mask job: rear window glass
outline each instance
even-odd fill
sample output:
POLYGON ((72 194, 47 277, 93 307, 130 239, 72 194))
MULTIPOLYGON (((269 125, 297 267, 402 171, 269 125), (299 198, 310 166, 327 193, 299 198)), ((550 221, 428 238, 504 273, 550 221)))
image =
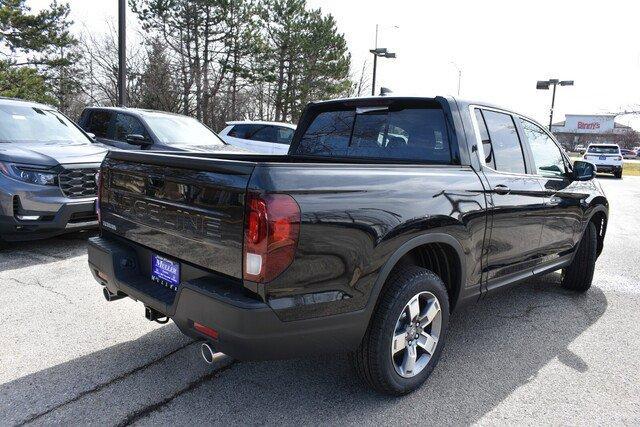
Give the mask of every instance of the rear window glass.
POLYGON ((593 146, 593 145, 588 148, 588 152, 590 153, 601 154, 619 154, 619 148, 615 146, 593 146))
POLYGON ((369 109, 322 112, 316 116, 302 137, 296 149, 296 154, 338 157, 346 157, 425 161, 440 163, 451 163, 450 145, 443 110, 431 108, 407 108, 398 110, 378 109, 369 109))

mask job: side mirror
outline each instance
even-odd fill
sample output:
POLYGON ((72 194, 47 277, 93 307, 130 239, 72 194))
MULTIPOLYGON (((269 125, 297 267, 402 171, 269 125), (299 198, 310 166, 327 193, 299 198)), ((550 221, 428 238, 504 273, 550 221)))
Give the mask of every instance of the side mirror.
POLYGON ((574 162, 573 169, 573 179, 577 181, 587 181, 591 180, 596 177, 597 169, 596 165, 586 161, 578 160, 574 162))
POLYGON ((87 134, 90 138, 94 140, 96 139, 96 135, 94 133, 88 132, 87 133, 87 134))
POLYGON ((152 142, 150 141, 142 135, 138 134, 130 134, 126 136, 126 142, 133 145, 142 146, 142 147, 152 145, 152 142))

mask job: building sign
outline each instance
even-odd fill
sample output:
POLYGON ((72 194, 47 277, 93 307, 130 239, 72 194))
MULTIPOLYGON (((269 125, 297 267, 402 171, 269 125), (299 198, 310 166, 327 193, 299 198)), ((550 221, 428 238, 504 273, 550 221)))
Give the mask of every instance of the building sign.
POLYGON ((615 116, 611 115, 567 115, 565 125, 561 130, 562 132, 573 133, 591 133, 596 134, 613 133, 614 127, 614 120, 615 116))

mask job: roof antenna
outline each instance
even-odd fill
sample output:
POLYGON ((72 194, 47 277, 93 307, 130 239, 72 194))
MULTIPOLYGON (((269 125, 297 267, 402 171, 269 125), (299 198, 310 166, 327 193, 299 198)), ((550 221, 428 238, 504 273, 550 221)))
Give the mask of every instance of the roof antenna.
POLYGON ((381 87, 380 91, 380 95, 378 96, 386 96, 394 92, 390 89, 385 87, 381 87))

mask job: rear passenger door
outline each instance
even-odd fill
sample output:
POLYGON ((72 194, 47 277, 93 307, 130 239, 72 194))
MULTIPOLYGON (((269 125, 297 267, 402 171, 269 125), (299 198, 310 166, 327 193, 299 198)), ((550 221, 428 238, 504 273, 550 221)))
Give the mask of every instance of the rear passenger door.
POLYGON ((231 139, 230 143, 235 146, 248 150, 255 153, 266 154, 273 154, 274 149, 273 144, 276 138, 276 133, 272 126, 261 124, 237 124, 229 131, 228 136, 231 139))
POLYGON ((523 148, 513 115, 503 111, 480 107, 474 108, 473 115, 476 127, 476 137, 483 142, 476 147, 480 155, 482 174, 486 181, 487 201, 491 215, 483 269, 488 288, 497 287, 505 283, 529 274, 540 258, 540 237, 543 225, 545 202, 545 196, 538 179, 528 174, 528 152, 523 148))

